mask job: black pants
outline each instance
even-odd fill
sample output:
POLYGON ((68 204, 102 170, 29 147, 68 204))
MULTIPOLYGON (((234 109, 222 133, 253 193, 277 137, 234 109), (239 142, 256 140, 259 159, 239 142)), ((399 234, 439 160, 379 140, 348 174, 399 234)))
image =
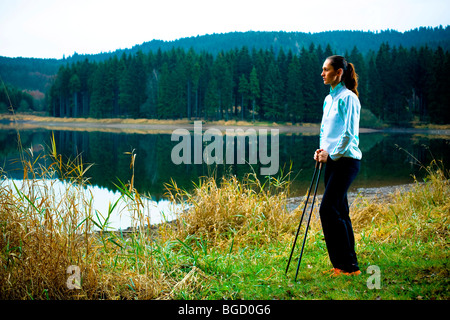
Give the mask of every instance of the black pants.
POLYGON ((349 215, 349 208, 347 194, 348 189, 360 170, 360 160, 348 158, 341 158, 335 161, 328 157, 325 169, 325 190, 320 207, 320 216, 324 235, 330 260, 334 268, 338 268, 347 272, 351 272, 359 270, 355 249, 354 235, 351 221, 349 215))

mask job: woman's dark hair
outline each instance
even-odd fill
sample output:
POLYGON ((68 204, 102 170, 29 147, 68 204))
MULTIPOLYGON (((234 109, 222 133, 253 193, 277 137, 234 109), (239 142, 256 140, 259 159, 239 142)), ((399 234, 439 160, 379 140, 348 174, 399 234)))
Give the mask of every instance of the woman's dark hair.
POLYGON ((348 63, 344 57, 339 55, 335 55, 327 58, 327 60, 330 60, 330 63, 336 71, 342 68, 343 72, 342 80, 347 88, 352 91, 358 96, 360 95, 357 90, 358 82, 358 76, 355 71, 355 67, 352 63, 348 63))

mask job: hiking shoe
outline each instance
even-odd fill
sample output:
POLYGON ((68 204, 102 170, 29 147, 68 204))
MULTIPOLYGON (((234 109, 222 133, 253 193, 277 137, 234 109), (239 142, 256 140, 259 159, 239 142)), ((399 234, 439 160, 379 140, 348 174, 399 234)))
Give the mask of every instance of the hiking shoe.
POLYGON ((359 270, 354 271, 349 273, 344 273, 345 275, 356 276, 360 275, 361 273, 361 271, 359 270))
POLYGON ((361 271, 359 270, 352 272, 345 272, 345 271, 338 268, 333 268, 333 269, 325 271, 322 273, 326 274, 330 273, 330 277, 335 277, 343 275, 350 276, 357 276, 361 274, 361 271))
POLYGON ((346 273, 341 269, 337 268, 334 268, 333 273, 329 276, 331 277, 335 277, 340 276, 346 273))
POLYGON ((334 270, 337 270, 335 269, 340 270, 336 268, 334 268, 321 272, 324 274, 329 274, 331 275, 335 273, 336 271, 334 270))

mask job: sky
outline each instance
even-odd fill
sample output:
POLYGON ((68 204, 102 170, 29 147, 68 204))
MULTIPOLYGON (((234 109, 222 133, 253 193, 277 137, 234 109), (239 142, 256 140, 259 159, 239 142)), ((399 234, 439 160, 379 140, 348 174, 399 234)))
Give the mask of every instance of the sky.
POLYGON ((93 54, 129 48, 155 39, 169 41, 191 36, 239 31, 293 31, 313 33, 334 30, 380 31, 390 29, 402 32, 421 27, 434 27, 450 25, 450 0, 444 0, 255 0, 121 0, 0 0, 0 56, 17 57, 54 58, 59 59, 75 54, 93 54))

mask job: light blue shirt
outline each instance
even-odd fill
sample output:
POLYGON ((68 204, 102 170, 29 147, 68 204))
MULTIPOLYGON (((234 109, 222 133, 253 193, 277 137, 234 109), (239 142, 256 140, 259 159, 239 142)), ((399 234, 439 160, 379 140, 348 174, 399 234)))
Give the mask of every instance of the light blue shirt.
POLYGON ((328 152, 332 160, 337 160, 342 157, 347 157, 360 160, 363 156, 359 147, 359 126, 361 105, 359 100, 355 93, 345 87, 342 82, 333 89, 330 89, 330 93, 325 99, 323 107, 323 114, 320 132, 320 148, 328 152))

